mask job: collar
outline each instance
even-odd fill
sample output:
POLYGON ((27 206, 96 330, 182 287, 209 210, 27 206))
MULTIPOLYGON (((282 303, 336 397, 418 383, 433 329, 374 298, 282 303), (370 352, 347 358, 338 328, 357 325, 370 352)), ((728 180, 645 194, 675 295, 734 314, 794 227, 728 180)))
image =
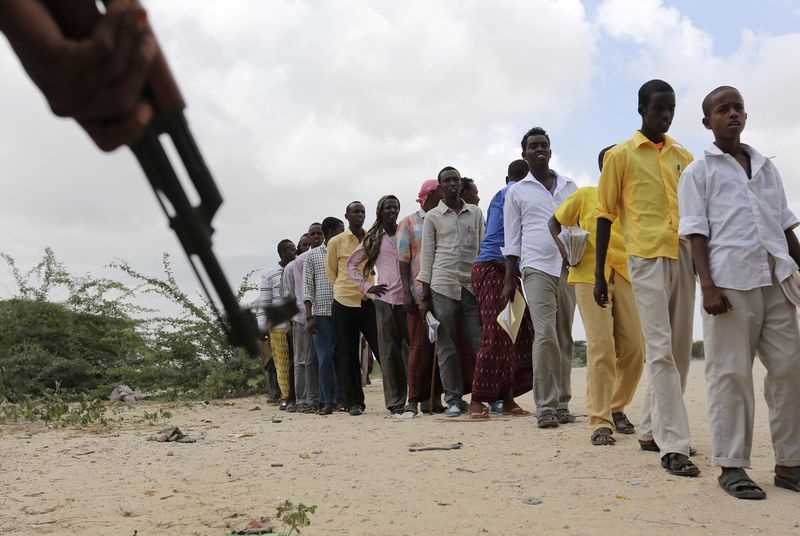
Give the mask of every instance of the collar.
MULTIPOLYGON (((568 183, 575 182, 568 177, 560 175, 557 171, 553 170, 549 170, 554 173, 557 178, 557 181, 555 193, 559 191, 568 183)), ((527 176, 521 180, 513 183, 509 183, 508 187, 514 186, 515 184, 528 183, 533 183, 544 189, 545 189, 544 185, 529 172, 527 176)))
MULTIPOLYGON (((750 157, 751 169, 751 177, 755 177, 757 173, 766 162, 767 158, 762 155, 752 147, 746 144, 740 144, 750 157)), ((704 152, 706 156, 715 157, 721 157, 730 156, 714 144, 712 143, 704 152)))
MULTIPOLYGON (((639 147, 644 144, 647 144, 655 148, 655 144, 650 140, 638 129, 634 134, 633 139, 635 147, 639 147)), ((668 135, 664 133, 664 144, 661 152, 665 152, 673 146, 678 145, 676 141, 668 135)))
MULTIPOLYGON (((441 214, 444 214, 449 211, 455 213, 452 209, 445 204, 443 198, 437 206, 432 209, 431 212, 435 210, 441 214)), ((463 206, 460 213, 468 212, 472 212, 471 211, 470 207, 475 207, 475 205, 470 205, 469 203, 463 202, 463 206)))

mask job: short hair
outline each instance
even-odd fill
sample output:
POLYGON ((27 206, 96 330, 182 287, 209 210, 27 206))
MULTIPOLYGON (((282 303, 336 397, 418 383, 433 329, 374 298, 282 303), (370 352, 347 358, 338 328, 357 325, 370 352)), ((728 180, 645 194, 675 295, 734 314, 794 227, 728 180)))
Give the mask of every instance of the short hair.
POLYGON ((615 147, 616 143, 606 147, 601 150, 598 155, 598 163, 599 169, 602 173, 604 157, 607 151, 614 147, 615 147))
POLYGON ((348 203, 348 205, 346 207, 346 213, 350 211, 350 207, 355 204, 362 204, 362 206, 364 205, 361 201, 355 200, 348 203))
MULTIPOLYGON (((315 223, 310 224, 308 229, 310 230, 312 227, 317 226, 322 226, 322 224, 318 222, 313 222, 315 223)), ((304 233, 307 234, 309 233, 304 233)))
POLYGON ((287 248, 289 244, 293 244, 293 242, 289 239, 287 238, 280 240, 277 246, 277 251, 279 256, 282 256, 284 252, 287 248))
POLYGON ((533 127, 524 134, 521 141, 521 147, 524 152, 526 148, 526 141, 529 136, 536 135, 540 135, 544 136, 547 140, 550 145, 550 139, 548 135, 544 129, 540 127, 533 127))
POLYGON ((520 180, 524 178, 528 174, 530 170, 527 161, 522 159, 518 159, 510 163, 508 167, 507 173, 507 177, 516 180, 520 180))
POLYGON ((440 184, 441 182, 441 176, 444 172, 453 170, 460 174, 457 169, 451 166, 445 166, 445 167, 441 169, 437 175, 437 180, 440 184))
POLYGON ((326 217, 321 224, 323 234, 327 237, 329 233, 333 230, 339 225, 343 225, 343 221, 337 218, 333 217, 326 217))
POLYGON ((737 88, 730 86, 719 86, 713 90, 703 99, 702 104, 702 109, 704 117, 708 117, 711 112, 711 103, 714 97, 719 93, 723 91, 729 90, 733 90, 739 92, 737 88))
POLYGON ((475 183, 474 179, 467 177, 461 177, 461 186, 460 195, 462 195, 466 192, 469 187, 470 184, 475 184, 475 183))
POLYGON ((669 92, 674 93, 674 90, 671 85, 664 81, 659 79, 653 79, 646 82, 641 86, 638 92, 638 106, 647 106, 652 95, 652 94, 662 92, 669 92))

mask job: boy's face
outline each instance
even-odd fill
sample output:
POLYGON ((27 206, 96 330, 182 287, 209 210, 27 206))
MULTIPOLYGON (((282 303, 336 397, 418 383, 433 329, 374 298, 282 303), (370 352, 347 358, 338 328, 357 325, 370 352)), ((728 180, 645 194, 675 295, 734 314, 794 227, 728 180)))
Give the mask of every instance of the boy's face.
POLYGON ((638 110, 642 118, 644 127, 651 132, 665 134, 669 129, 674 116, 675 108, 675 94, 672 92, 654 92, 650 97, 647 105, 641 105, 638 110))
POLYGON ((709 115, 703 118, 703 125, 714 133, 715 138, 725 138, 729 139, 738 138, 745 126, 747 117, 742 96, 736 89, 724 89, 715 94, 712 98, 709 115))

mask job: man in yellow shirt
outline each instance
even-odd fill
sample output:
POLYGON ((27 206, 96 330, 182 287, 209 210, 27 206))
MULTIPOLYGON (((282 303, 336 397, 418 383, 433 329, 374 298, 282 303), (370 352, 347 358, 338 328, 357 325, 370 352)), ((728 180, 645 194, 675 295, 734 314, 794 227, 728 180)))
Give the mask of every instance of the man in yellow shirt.
POLYGON ((640 445, 645 450, 653 450, 662 452, 661 464, 671 474, 679 476, 696 476, 701 472, 689 459, 689 424, 683 396, 690 361, 695 287, 690 245, 678 237, 679 216, 677 198, 677 185, 680 174, 692 160, 691 154, 666 134, 671 125, 675 108, 675 93, 671 86, 662 80, 650 80, 640 87, 638 111, 642 118, 642 127, 630 139, 620 143, 606 153, 598 188, 595 282, 594 297, 600 308, 608 304, 608 289, 605 273, 606 258, 612 222, 619 218, 628 254, 628 272, 639 312, 645 339, 649 382, 644 415, 640 428, 640 445))
MULTIPOLYGON (((562 226, 579 226, 589 233, 583 255, 579 262, 569 270, 568 283, 574 286, 577 304, 584 324, 587 340, 587 377, 586 400, 592 445, 612 445, 616 442, 612 435, 614 430, 624 434, 634 434, 634 427, 623 412, 634 396, 644 365, 644 345, 640 321, 627 271, 627 254, 618 223, 612 225, 608 252, 604 272, 608 287, 609 307, 599 307, 593 296, 594 285, 597 187, 584 187, 571 194, 556 210, 549 224, 550 231, 565 260, 568 256, 564 244, 557 238, 562 226)), ((610 147, 601 150, 598 158, 601 172, 604 154, 610 147)))
MULTIPOLYGON (((335 355, 337 381, 342 381, 350 415, 357 416, 362 414, 365 408, 364 395, 361 383, 359 333, 363 334, 375 356, 379 359, 377 339, 377 329, 374 304, 350 278, 347 273, 347 261, 364 237, 365 206, 360 202, 354 201, 347 205, 345 217, 349 225, 345 231, 330 240, 327 247, 327 268, 328 276, 333 288, 332 315, 336 348, 335 355)), ((368 281, 374 285, 374 276, 370 275, 368 281)))

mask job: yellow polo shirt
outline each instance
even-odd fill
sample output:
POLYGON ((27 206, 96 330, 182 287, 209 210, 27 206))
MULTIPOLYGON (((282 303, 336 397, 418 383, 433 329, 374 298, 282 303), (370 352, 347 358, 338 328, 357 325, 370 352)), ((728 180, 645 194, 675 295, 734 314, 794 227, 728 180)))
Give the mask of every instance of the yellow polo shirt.
MULTIPOLYGON (((570 284, 581 283, 594 284, 595 280, 594 275, 596 259, 596 218, 595 214, 598 198, 597 187, 584 187, 579 189, 564 200, 555 212, 555 218, 562 226, 573 226, 578 225, 589 233, 586 244, 586 248, 580 262, 569 270, 568 280, 570 284)), ((605 277, 608 282, 612 269, 627 281, 629 281, 627 269, 627 254, 618 221, 611 225, 611 232, 605 267, 605 277)))
POLYGON ((661 150, 637 130, 632 138, 615 146, 606 153, 598 188, 598 202, 596 216, 613 222, 619 217, 628 254, 646 258, 663 257, 677 259, 679 239, 678 235, 679 217, 677 189, 679 176, 693 159, 692 154, 667 135, 661 150))
MULTIPOLYGON (((328 276, 333 288, 334 299, 341 304, 350 307, 360 307, 362 299, 366 297, 358 285, 351 280, 347 273, 347 261, 360 242, 348 227, 344 232, 330 239, 327 245, 327 255, 326 264, 328 276)), ((369 275, 368 281, 374 285, 374 275, 369 275)))

